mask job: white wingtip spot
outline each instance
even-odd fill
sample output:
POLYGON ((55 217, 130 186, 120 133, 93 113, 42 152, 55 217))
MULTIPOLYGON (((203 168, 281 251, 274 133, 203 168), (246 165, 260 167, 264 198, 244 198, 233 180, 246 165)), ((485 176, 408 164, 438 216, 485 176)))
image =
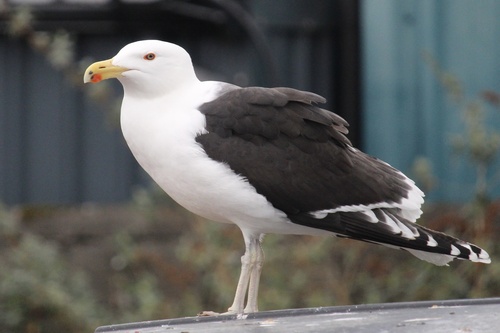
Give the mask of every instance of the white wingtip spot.
POLYGON ((469 256, 469 260, 474 262, 478 262, 487 264, 491 263, 491 259, 489 255, 486 251, 482 250, 481 251, 478 255, 477 253, 471 252, 469 256))
POLYGON ((380 222, 385 224, 390 227, 392 232, 395 234, 403 233, 403 232, 395 220, 394 220, 389 216, 382 210, 380 212, 382 213, 382 217, 380 220, 380 222))
POLYGON ((372 210, 366 210, 362 212, 368 217, 368 220, 366 221, 373 223, 377 223, 378 221, 378 219, 375 214, 372 210))
POLYGON ((451 255, 455 255, 455 256, 460 254, 460 250, 458 248, 453 245, 451 245, 451 255))
POLYGON ((322 211, 318 211, 310 212, 310 216, 311 214, 313 218, 318 219, 324 219, 328 214, 328 212, 324 210, 322 211))
MULTIPOLYGON (((428 234, 427 236, 428 236, 427 246, 431 247, 435 247, 439 245, 438 244, 436 240, 434 239, 432 235, 428 234)), ((453 254, 453 249, 452 247, 452 252, 451 254, 453 254)), ((452 245, 453 248, 454 246, 452 245)), ((456 250, 456 247, 455 248, 456 250)))
MULTIPOLYGON (((487 264, 491 263, 491 259, 488 253, 482 249, 481 250, 479 254, 475 253, 472 249, 471 245, 467 243, 464 242, 464 243, 459 245, 464 247, 470 251, 469 257, 468 259, 473 262, 483 263, 487 264)), ((461 253, 459 249, 451 244, 451 255, 458 255, 461 253)))
POLYGON ((478 262, 485 263, 485 264, 489 264, 491 263, 491 259, 489 255, 486 251, 482 250, 480 254, 479 255, 478 262))
POLYGON ((417 231, 415 236, 415 234, 410 228, 401 222, 400 221, 396 221, 398 226, 400 229, 402 234, 400 235, 404 238, 414 240, 416 235, 417 237, 419 234, 417 231))
POLYGON ((418 236, 419 236, 419 232, 415 229, 413 230, 403 223, 396 218, 394 218, 383 211, 382 211, 384 218, 385 216, 385 221, 392 229, 395 234, 401 234, 401 237, 412 240, 416 239, 414 238, 418 236))

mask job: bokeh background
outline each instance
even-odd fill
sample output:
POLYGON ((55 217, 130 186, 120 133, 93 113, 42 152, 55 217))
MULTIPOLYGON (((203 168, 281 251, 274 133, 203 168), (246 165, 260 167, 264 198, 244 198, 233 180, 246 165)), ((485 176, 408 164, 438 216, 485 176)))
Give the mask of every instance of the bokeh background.
POLYGON ((238 228, 203 220, 180 207, 158 189, 136 163, 121 135, 118 122, 122 92, 118 81, 83 86, 83 70, 93 61, 110 58, 125 44, 140 39, 161 39, 180 44, 191 53, 199 78, 221 80, 245 86, 289 86, 319 93, 328 99, 327 107, 346 118, 351 125, 349 138, 360 148, 404 171, 426 192, 427 199, 420 223, 479 244, 489 252, 494 262, 489 266, 460 261, 448 267, 434 267, 407 254, 372 245, 342 239, 268 235, 264 244, 266 257, 260 293, 260 310, 367 303, 500 296, 499 222, 500 74, 500 2, 493 0, 191 0, 1 0, 0 5, 0 309, 0 329, 5 332, 90 332, 100 325, 194 315, 203 310, 225 311, 233 299, 244 244, 238 228))

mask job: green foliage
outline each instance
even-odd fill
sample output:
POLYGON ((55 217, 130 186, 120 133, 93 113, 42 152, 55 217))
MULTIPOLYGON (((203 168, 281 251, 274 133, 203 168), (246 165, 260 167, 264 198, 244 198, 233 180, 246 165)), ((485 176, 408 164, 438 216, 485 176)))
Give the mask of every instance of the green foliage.
MULTIPOLYGON (((0 259, 0 330, 4 332, 90 332, 100 325, 187 316, 192 316, 203 310, 225 311, 232 302, 240 267, 240 258, 245 248, 238 227, 208 221, 190 214, 177 207, 169 207, 163 216, 165 227, 175 233, 175 224, 181 223, 180 234, 171 239, 171 250, 160 256, 140 234, 134 235, 125 229, 112 237, 113 254, 110 261, 112 270, 103 281, 94 279, 79 268, 72 267, 65 254, 68 250, 53 241, 49 241, 22 228, 14 211, 0 208, 0 245, 2 252, 0 259), (94 287, 104 284, 106 289, 104 294, 94 287)), ((500 263, 494 259, 500 254, 500 243, 493 241, 497 230, 476 240, 492 254, 493 261, 491 265, 474 264, 469 262, 454 262, 448 267, 437 267, 419 260, 407 253, 365 243, 331 237, 288 236, 268 235, 264 241, 266 260, 262 277, 259 300, 260 310, 387 302, 496 296, 500 286, 500 263)), ((142 197, 136 209, 152 220, 154 211, 159 209, 158 202, 146 209, 154 200, 142 197)), ((433 227, 440 215, 431 214, 426 225, 433 227)), ((450 228, 447 232, 471 239, 473 234, 466 235, 450 228)), ((458 228, 462 225, 449 220, 444 224, 458 228)), ((161 207, 170 206, 169 202, 157 199, 161 207)))
POLYGON ((110 278, 113 297, 102 303, 88 277, 81 269, 74 269, 68 261, 64 250, 56 243, 45 239, 21 228, 15 211, 0 206, 0 249, 2 253, 0 260, 0 331, 14 333, 35 332, 39 333, 50 332, 90 332, 100 325, 113 322, 129 322, 142 320, 146 318, 159 318, 165 299, 158 285, 157 277, 136 267, 137 257, 137 249, 133 240, 125 233, 118 234, 115 238, 116 253, 114 258, 115 272, 110 278))
POLYGON ((0 259, 0 321, 0 329, 5 332, 51 332, 55 331, 74 332, 81 332, 88 331, 98 322, 99 312, 99 307, 95 302, 92 292, 83 274, 69 270, 57 245, 45 241, 39 237, 30 233, 22 233, 13 214, 2 207, 0 219, 0 242, 2 249, 2 255, 0 259))
POLYGON ((114 238, 116 252, 115 256, 111 259, 111 264, 115 271, 110 277, 112 298, 108 309, 112 314, 108 320, 112 320, 115 322, 128 322, 141 321, 145 318, 161 318, 161 311, 165 298, 160 290, 157 277, 150 272, 141 267, 139 255, 140 250, 131 236, 125 232, 120 232, 114 238))
MULTIPOLYGON (((500 277, 497 273, 500 268, 500 263, 496 262, 488 266, 466 262, 456 262, 447 267, 438 267, 419 260, 404 251, 397 251, 380 246, 332 237, 316 237, 268 235, 264 241, 264 249, 266 257, 261 283, 259 302, 260 310, 386 302, 479 297, 493 297, 500 286, 500 277)), ((197 309, 223 311, 231 304, 240 266, 239 258, 243 253, 243 243, 233 241, 241 239, 240 231, 235 227, 205 222, 194 225, 179 241, 176 254, 190 270, 196 272, 197 276, 193 289, 199 297, 195 305, 197 309)), ((500 251, 498 246, 488 247, 493 256, 500 251)))

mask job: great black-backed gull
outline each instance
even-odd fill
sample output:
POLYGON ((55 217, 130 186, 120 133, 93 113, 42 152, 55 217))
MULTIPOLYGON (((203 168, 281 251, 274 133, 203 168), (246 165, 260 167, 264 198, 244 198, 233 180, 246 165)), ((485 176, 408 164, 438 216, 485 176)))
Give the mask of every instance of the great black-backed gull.
POLYGON ((258 311, 257 296, 264 256, 261 246, 263 235, 269 233, 285 234, 336 235, 405 250, 419 258, 437 265, 445 265, 455 258, 490 264, 489 254, 477 246, 415 224, 422 212, 423 194, 411 180, 393 167, 354 148, 346 136, 348 123, 339 116, 318 106, 326 100, 319 95, 290 88, 241 87, 222 82, 197 80, 189 53, 175 44, 154 40, 146 40, 128 44, 113 58, 92 64, 84 73, 84 82, 95 82, 116 77, 125 88, 121 112, 121 127, 128 146, 139 163, 169 196, 187 209, 208 219, 237 225, 242 231, 246 247, 234 301, 227 311, 238 314, 258 311))

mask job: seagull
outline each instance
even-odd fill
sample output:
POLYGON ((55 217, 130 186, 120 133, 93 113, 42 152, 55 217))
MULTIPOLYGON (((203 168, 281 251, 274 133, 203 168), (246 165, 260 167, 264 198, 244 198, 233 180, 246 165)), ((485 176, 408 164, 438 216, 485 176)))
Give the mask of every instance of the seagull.
POLYGON ((237 225, 241 229, 246 249, 241 259, 241 271, 234 299, 227 313, 240 314, 258 312, 258 289, 264 258, 261 243, 265 234, 331 235, 368 242, 406 251, 421 259, 437 265, 446 265, 455 258, 482 263, 492 262, 487 252, 475 245, 416 224, 416 220, 420 217, 424 194, 408 177, 388 164, 355 148, 348 139, 348 123, 338 115, 319 106, 327 100, 314 93, 288 88, 240 87, 232 84, 214 81, 200 81, 196 76, 190 55, 181 47, 175 44, 156 40, 143 40, 126 45, 111 59, 92 63, 84 73, 84 83, 116 78, 122 84, 124 93, 120 117, 121 129, 128 146, 140 165, 171 198, 190 211, 210 220, 237 225))

